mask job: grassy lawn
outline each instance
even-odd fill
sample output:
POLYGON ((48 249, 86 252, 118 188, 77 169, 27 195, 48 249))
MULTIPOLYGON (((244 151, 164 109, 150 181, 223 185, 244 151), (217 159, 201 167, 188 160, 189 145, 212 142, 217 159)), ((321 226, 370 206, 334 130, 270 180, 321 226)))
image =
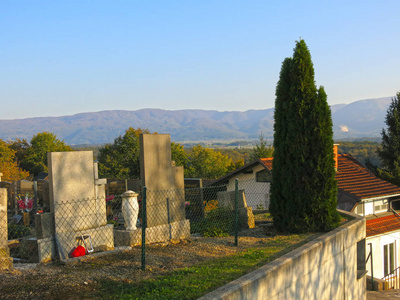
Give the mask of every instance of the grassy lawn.
POLYGON ((281 235, 267 241, 257 247, 245 250, 236 254, 204 262, 198 265, 173 271, 165 275, 160 276, 155 279, 145 280, 138 282, 126 282, 107 280, 100 281, 100 289, 102 298, 119 299, 196 299, 203 295, 248 273, 305 243, 316 236, 315 234, 304 234, 302 235, 281 235))

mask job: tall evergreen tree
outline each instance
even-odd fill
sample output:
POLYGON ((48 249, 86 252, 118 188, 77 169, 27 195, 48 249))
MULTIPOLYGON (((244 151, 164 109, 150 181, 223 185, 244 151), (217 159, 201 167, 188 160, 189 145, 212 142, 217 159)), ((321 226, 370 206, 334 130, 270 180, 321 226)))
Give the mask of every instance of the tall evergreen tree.
POLYGON ((340 219, 336 209, 337 197, 337 187, 335 177, 333 150, 333 136, 331 114, 327 101, 326 93, 322 87, 317 89, 314 78, 314 71, 310 53, 304 40, 300 40, 295 47, 293 57, 284 60, 276 90, 274 137, 274 156, 272 173, 271 198, 270 211, 273 217, 275 226, 279 231, 290 232, 305 232, 323 230, 330 230, 338 225, 340 219))
POLYGON ((400 185, 400 93, 399 91, 393 99, 387 111, 386 118, 385 122, 387 126, 387 132, 384 128, 382 131, 382 139, 381 146, 378 150, 378 155, 381 161, 382 168, 377 171, 381 174, 377 175, 390 181, 395 184, 400 185))

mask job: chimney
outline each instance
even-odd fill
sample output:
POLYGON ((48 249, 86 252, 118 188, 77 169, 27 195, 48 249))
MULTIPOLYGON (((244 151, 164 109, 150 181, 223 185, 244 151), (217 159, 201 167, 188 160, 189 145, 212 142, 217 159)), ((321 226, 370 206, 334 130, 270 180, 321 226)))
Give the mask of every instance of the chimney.
POLYGON ((334 144, 333 149, 334 156, 335 166, 335 170, 337 173, 338 169, 338 148, 339 144, 334 144))

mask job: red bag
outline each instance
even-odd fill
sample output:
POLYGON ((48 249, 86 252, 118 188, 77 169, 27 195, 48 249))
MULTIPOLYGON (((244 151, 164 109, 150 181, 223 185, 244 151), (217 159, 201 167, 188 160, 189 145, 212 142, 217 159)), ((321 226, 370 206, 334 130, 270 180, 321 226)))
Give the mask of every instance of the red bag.
POLYGON ((72 257, 78 257, 86 255, 86 250, 83 246, 79 245, 72 251, 71 256, 72 257))

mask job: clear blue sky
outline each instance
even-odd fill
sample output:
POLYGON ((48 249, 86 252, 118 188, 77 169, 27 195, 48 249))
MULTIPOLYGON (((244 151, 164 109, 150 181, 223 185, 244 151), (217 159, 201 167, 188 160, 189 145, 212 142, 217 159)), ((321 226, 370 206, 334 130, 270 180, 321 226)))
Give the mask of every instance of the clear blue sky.
POLYGON ((400 1, 353 0, 349 1, 220 1, 216 0, 156 1, 27 1, 1 0, 0 5, 0 119, 24 118, 42 116, 57 116, 104 110, 135 110, 143 108, 158 108, 170 110, 189 109, 213 109, 222 111, 264 109, 274 107, 276 85, 282 61, 292 55, 296 40, 301 37, 309 46, 314 64, 317 85, 325 86, 329 104, 347 103, 363 99, 393 96, 400 88, 399 72, 400 62, 400 1))

